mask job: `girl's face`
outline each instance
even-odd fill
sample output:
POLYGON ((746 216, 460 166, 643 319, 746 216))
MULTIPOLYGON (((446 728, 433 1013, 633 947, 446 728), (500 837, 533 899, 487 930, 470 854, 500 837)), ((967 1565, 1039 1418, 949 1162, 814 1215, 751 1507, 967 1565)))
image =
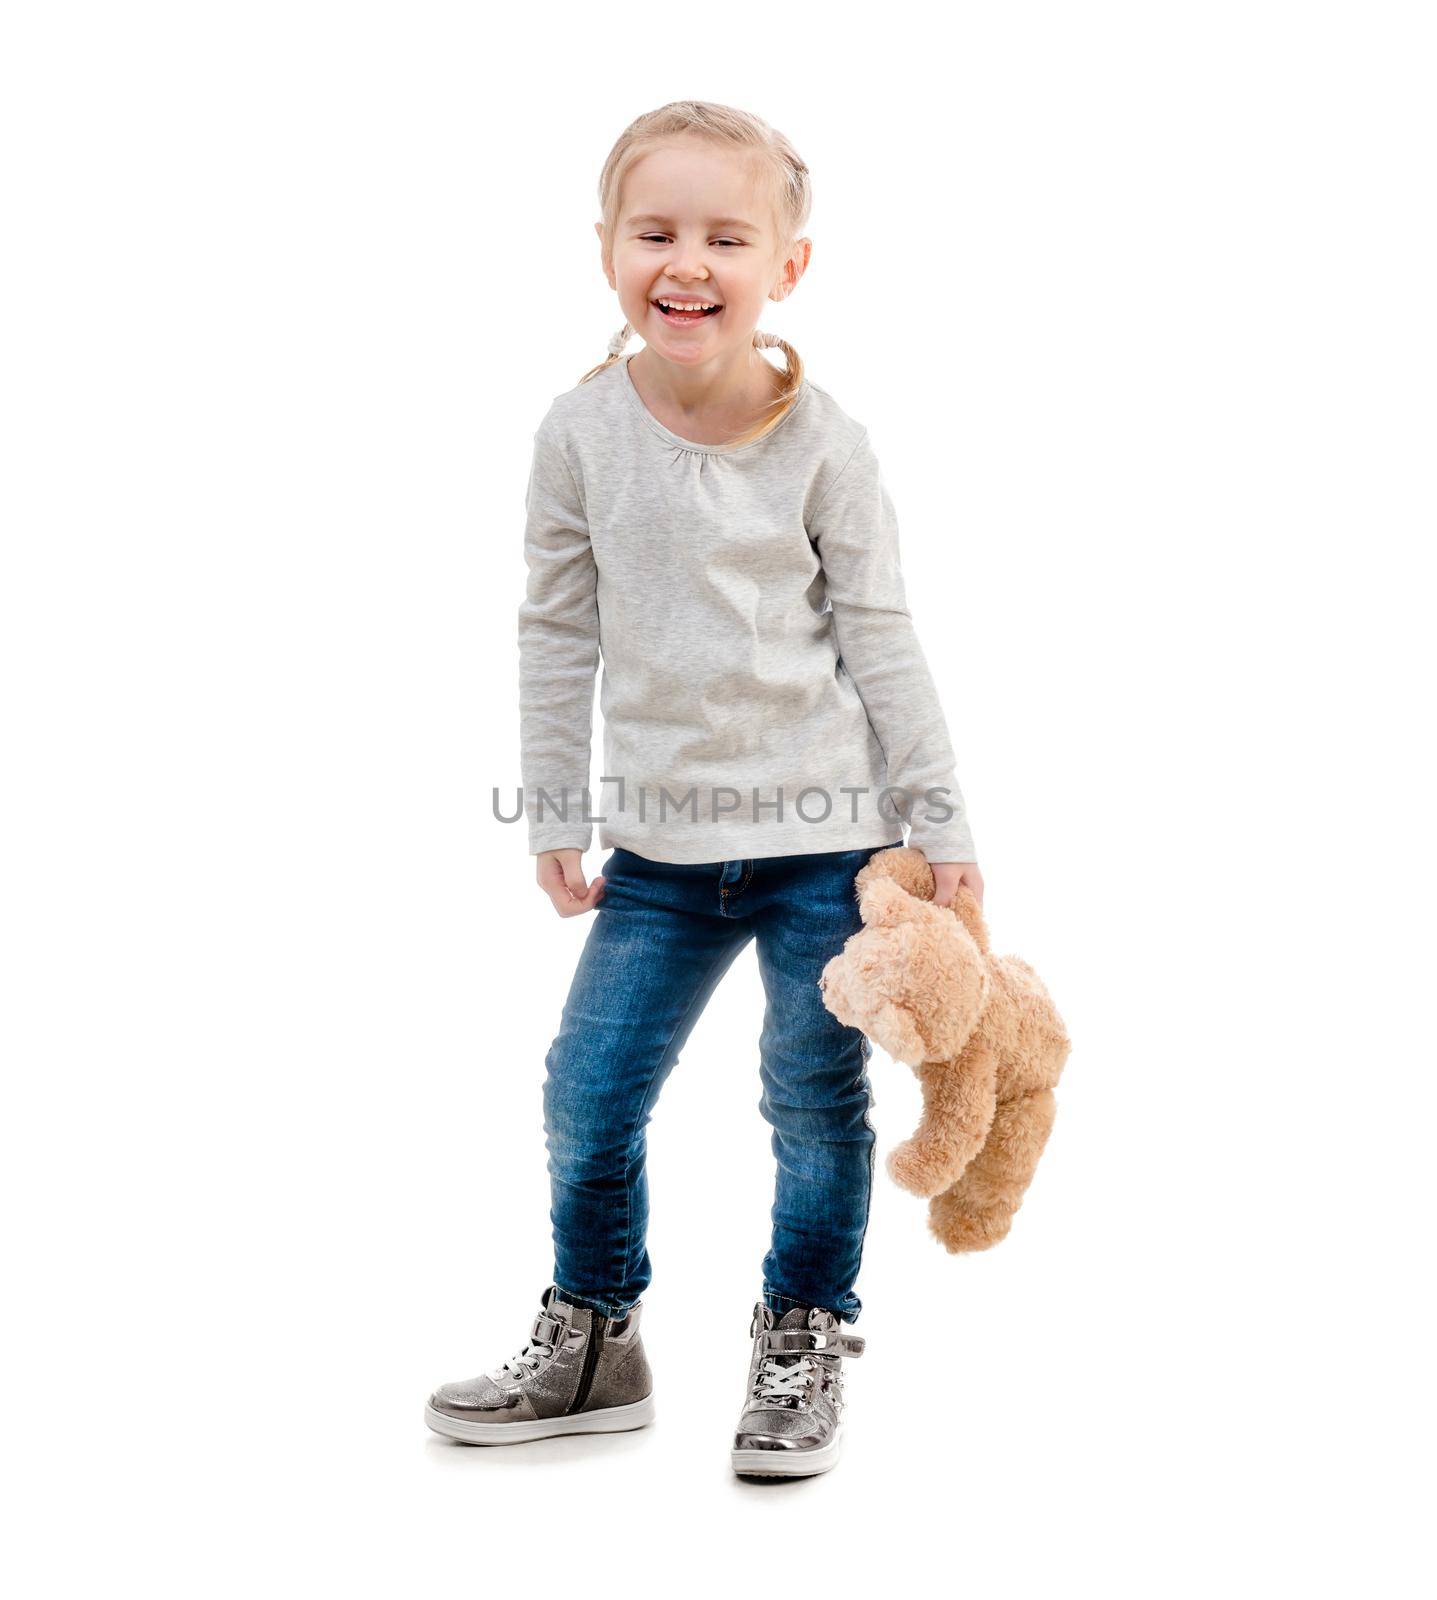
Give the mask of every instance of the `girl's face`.
MULTIPOLYGON (((748 352, 765 300, 781 301, 792 291, 807 264, 811 241, 780 242, 776 229, 769 176, 756 157, 746 157, 699 138, 683 136, 643 153, 623 180, 615 232, 603 270, 630 324, 656 354, 678 365, 693 366, 748 352), (658 303, 670 299, 683 303, 716 305, 714 311, 670 312, 658 303)), ((602 244, 603 223, 595 223, 602 244)))

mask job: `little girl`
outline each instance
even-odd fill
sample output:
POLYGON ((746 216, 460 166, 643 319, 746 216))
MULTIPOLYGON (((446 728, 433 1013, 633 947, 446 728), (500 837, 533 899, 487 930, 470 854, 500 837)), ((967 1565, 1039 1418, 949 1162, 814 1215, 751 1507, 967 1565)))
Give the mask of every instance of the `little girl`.
POLYGON ((825 1010, 817 979, 859 924, 853 878, 875 851, 908 840, 932 863, 940 904, 962 883, 983 892, 942 711, 906 605, 894 512, 865 429, 809 378, 790 344, 755 330, 765 302, 790 296, 809 262, 810 173, 787 139, 756 116, 714 103, 680 101, 639 117, 615 143, 600 179, 602 269, 627 318, 605 361, 553 401, 537 431, 526 499, 527 592, 519 613, 522 772, 528 840, 539 883, 564 917, 596 911, 550 1051, 543 1095, 556 1264, 525 1346, 489 1374, 438 1388, 425 1411, 430 1428, 461 1441, 495 1443, 640 1427, 653 1417, 652 1383, 639 1332, 640 1298, 649 1283, 645 1128, 663 1083, 711 994, 740 951, 753 940, 768 1003, 759 1042, 762 1105, 777 1162, 772 1238, 750 1327, 754 1347, 731 1462, 739 1473, 806 1475, 830 1468, 840 1448, 843 1357, 859 1355, 864 1340, 841 1330, 862 1308, 854 1289, 869 1212, 875 1137, 869 1118, 868 1040, 825 1010), (601 653, 605 764, 597 796, 589 792, 593 684, 601 653), (607 860, 587 886, 580 862, 596 820, 607 860), (783 351, 781 373, 758 348, 783 351), (645 348, 623 356, 634 331, 645 348))

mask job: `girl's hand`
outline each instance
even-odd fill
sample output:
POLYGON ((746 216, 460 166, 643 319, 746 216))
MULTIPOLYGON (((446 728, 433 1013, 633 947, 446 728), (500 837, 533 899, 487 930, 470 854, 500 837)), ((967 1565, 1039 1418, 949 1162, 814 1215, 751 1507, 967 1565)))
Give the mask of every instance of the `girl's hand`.
POLYGON ((576 916, 594 909, 602 897, 605 880, 601 874, 586 886, 582 868, 582 852, 575 848, 539 852, 536 858, 536 881, 549 897, 559 915, 566 917, 576 916))
POLYGON ((940 906, 949 905, 960 886, 965 886, 972 892, 981 908, 983 900, 984 886, 982 876, 976 863, 930 863, 935 879, 934 903, 940 906))

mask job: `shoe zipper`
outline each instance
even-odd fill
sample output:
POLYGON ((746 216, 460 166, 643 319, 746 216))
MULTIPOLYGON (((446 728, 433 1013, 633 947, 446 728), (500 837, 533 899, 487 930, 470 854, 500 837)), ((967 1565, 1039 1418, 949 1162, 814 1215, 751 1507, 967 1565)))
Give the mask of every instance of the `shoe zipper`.
POLYGON ((594 1310, 591 1314, 591 1328, 575 1396, 566 1413, 571 1415, 581 1410, 588 1398, 592 1385, 594 1373, 602 1347, 607 1319, 602 1313, 594 1310))

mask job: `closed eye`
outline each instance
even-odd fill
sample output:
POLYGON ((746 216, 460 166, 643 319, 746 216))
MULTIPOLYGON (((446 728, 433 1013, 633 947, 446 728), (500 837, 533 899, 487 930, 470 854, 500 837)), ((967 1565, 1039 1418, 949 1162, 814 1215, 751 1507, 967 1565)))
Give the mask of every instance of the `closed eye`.
MULTIPOLYGON (((668 237, 663 235, 645 235, 640 237, 641 242, 666 242, 668 237)), ((713 242, 717 244, 721 244, 738 247, 742 247, 743 241, 727 239, 721 239, 713 242)))

